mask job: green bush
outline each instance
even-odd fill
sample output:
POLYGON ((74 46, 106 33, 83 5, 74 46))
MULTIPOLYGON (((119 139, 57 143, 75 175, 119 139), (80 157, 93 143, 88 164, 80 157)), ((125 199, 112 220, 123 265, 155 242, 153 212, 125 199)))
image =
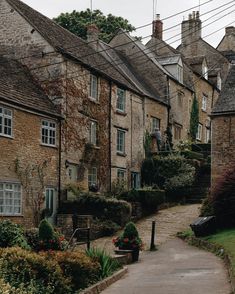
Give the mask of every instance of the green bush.
POLYGON ((110 220, 103 220, 95 219, 97 220, 93 220, 92 225, 92 233, 94 230, 99 232, 100 236, 110 236, 114 234, 116 232, 122 228, 117 224, 113 222, 110 220))
POLYGON ((98 248, 92 248, 86 251, 87 256, 88 256, 94 260, 97 260, 99 263, 101 267, 100 278, 103 279, 111 275, 117 270, 121 268, 120 264, 119 263, 116 259, 114 259, 108 254, 105 251, 98 248))
POLYGON ((214 214, 213 204, 211 200, 209 195, 208 194, 207 198, 205 198, 202 204, 200 211, 200 216, 204 217, 209 216, 213 216, 214 214))
POLYGON ((139 234, 137 229, 134 223, 132 222, 128 222, 130 223, 127 223, 124 229, 123 233, 123 237, 126 238, 130 238, 130 239, 134 238, 139 237, 139 234))
POLYGON ((24 231, 24 235, 26 239, 28 244, 31 248, 31 249, 35 251, 39 251, 39 247, 40 241, 39 236, 39 232, 38 228, 32 228, 30 229, 25 229, 24 231))
POLYGON ((59 213, 84 214, 90 214, 99 219, 104 220, 110 220, 116 223, 121 226, 122 226, 129 221, 131 214, 131 208, 130 204, 125 201, 114 199, 116 198, 108 198, 103 196, 90 194, 88 193, 78 196, 77 195, 77 199, 73 201, 64 201, 61 205, 59 213))
POLYGON ((55 261, 46 259, 44 256, 24 250, 18 247, 12 247, 14 248, 0 249, 0 277, 7 283, 16 288, 24 287, 24 289, 30 289, 30 293, 37 294, 49 294, 56 293, 54 294, 72 293, 69 285, 69 279, 64 278, 62 271, 58 265, 55 261))
MULTIPOLYGON (((71 280, 71 283, 73 290, 82 289, 87 287, 91 284, 94 283, 100 279, 100 275, 101 269, 99 262, 97 260, 93 260, 84 253, 79 251, 69 252, 62 252, 56 251, 58 252, 46 253, 45 252, 45 256, 50 260, 56 260, 60 267, 63 272, 64 276, 71 280)), ((62 292, 65 293, 67 292, 62 292)))
POLYGON ((139 190, 132 190, 119 196, 121 200, 122 199, 129 202, 140 202, 144 214, 147 215, 156 211, 159 205, 165 202, 165 191, 161 190, 151 189, 141 189, 139 190))
POLYGON ((0 247, 4 248, 9 247, 18 246, 22 248, 29 249, 29 247, 25 238, 23 234, 23 229, 21 226, 14 223, 9 220, 4 220, 0 222, 0 247))
POLYGON ((51 224, 45 219, 44 219, 40 222, 39 227, 39 239, 44 241, 45 240, 49 240, 54 238, 54 230, 51 224))
POLYGON ((179 200, 181 196, 185 195, 192 185, 195 179, 195 168, 188 160, 183 157, 179 155, 168 155, 167 157, 157 156, 151 159, 146 159, 143 163, 141 172, 142 176, 143 184, 149 186, 156 186, 166 191, 167 199, 171 201, 176 199, 179 200))
POLYGON ((64 237, 63 235, 58 232, 56 232, 51 224, 45 219, 40 222, 38 234, 39 243, 34 245, 37 245, 33 248, 35 251, 46 250, 59 250, 64 251, 67 247, 67 242, 64 237))

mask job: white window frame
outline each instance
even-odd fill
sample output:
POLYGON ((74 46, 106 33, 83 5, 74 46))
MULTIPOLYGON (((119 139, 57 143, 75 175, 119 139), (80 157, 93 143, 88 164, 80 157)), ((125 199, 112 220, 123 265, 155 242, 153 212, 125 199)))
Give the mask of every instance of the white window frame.
POLYGON ((209 142, 211 139, 211 129, 206 126, 205 129, 205 143, 209 143, 209 142))
POLYGON ((207 109, 207 101, 208 97, 205 95, 203 95, 202 98, 202 105, 201 109, 204 111, 208 110, 207 109))
POLYGON ((52 146, 55 147, 56 145, 56 122, 54 121, 44 119, 41 123, 41 141, 42 145, 48 146, 52 146), (44 133, 45 130, 45 135, 44 133))
POLYGON ((0 127, 1 125, 0 132, 0 136, 2 136, 12 138, 13 122, 13 114, 11 109, 1 106, 0 107, 0 111, 1 109, 0 116, 0 127))
POLYGON ((125 154, 125 136, 126 132, 125 131, 121 129, 117 129, 117 152, 123 154, 125 154))
POLYGON ((217 77, 217 87, 220 91, 222 87, 222 80, 220 75, 218 72, 217 77))
POLYGON ((124 89, 118 88, 117 89, 117 98, 116 109, 121 112, 125 113, 126 107, 126 91, 124 89))
POLYGON ((203 76, 207 81, 208 79, 208 67, 206 65, 202 65, 202 72, 203 76))
POLYGON ((183 67, 182 66, 178 64, 177 67, 177 69, 178 73, 177 71, 178 77, 178 81, 181 83, 183 83, 183 67))
POLYGON ((97 121, 92 120, 90 121, 89 136, 89 143, 95 146, 97 146, 98 139, 97 132, 98 128, 98 124, 97 121))
POLYGON ((200 141, 201 141, 202 137, 202 132, 203 126, 200 122, 198 125, 197 135, 196 133, 196 139, 200 141))
POLYGON ((88 170, 88 187, 91 187, 93 185, 97 185, 98 183, 97 168, 95 167, 90 167, 88 170))
POLYGON ((140 173, 138 172, 131 172, 131 188, 134 189, 139 189, 140 187, 140 173), (134 178, 135 177, 137 178, 134 178))
POLYGON ((10 182, 0 182, 0 215, 4 215, 15 216, 22 215, 22 188, 20 183, 10 182), (18 211, 17 212, 14 210, 18 209, 18 211))
POLYGON ((89 94, 89 98, 91 98, 93 100, 98 101, 98 89, 99 91, 98 83, 99 79, 96 75, 92 74, 90 74, 90 81, 89 94))
POLYGON ((156 128, 158 128, 160 131, 160 119, 156 117, 151 117, 151 121, 152 119, 151 124, 151 132, 154 133, 156 128))
POLYGON ((122 182, 123 185, 126 180, 126 170, 121 168, 120 168, 118 169, 117 170, 117 180, 120 184, 122 182))
POLYGON ((51 215, 53 215, 55 211, 55 196, 56 196, 55 192, 56 192, 54 188, 47 187, 45 190, 45 208, 49 210, 50 212, 51 210, 51 215))

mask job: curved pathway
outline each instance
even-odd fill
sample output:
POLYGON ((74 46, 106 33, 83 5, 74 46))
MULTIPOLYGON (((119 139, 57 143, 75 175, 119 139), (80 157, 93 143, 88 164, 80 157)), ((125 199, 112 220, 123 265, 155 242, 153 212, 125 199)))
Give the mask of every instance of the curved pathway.
MULTIPOLYGON (((101 293, 105 294, 167 294, 230 294, 231 290, 226 270, 221 260, 212 254, 188 245, 174 236, 177 232, 186 229, 189 225, 198 215, 199 209, 199 205, 186 205, 184 206, 178 206, 162 210, 157 213, 138 222, 137 225, 141 237, 144 241, 146 245, 145 251, 140 254, 140 262, 128 266, 128 274, 101 293), (152 220, 156 220, 156 242, 160 250, 153 252, 147 251, 149 247, 151 230, 151 224, 152 220)), ((93 242, 93 246, 100 247, 112 252, 114 248, 111 242, 111 238, 102 238, 93 242)))

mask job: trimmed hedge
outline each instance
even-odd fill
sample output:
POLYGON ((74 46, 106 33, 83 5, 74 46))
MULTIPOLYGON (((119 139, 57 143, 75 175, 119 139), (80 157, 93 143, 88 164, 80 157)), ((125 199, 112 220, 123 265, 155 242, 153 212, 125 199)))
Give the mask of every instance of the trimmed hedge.
POLYGON ((129 202, 140 202, 144 214, 146 215, 156 211, 159 205, 165 202, 165 191, 163 190, 149 190, 141 189, 139 190, 132 190, 127 193, 123 193, 123 194, 119 196, 121 200, 122 199, 129 202))
POLYGON ((90 214, 100 219, 105 220, 110 220, 116 223, 121 226, 125 225, 130 219, 131 215, 131 205, 125 201, 114 199, 116 198, 109 198, 99 195, 85 194, 83 195, 77 196, 77 199, 73 201, 64 201, 61 205, 60 210, 59 208, 59 213, 66 214, 90 214))

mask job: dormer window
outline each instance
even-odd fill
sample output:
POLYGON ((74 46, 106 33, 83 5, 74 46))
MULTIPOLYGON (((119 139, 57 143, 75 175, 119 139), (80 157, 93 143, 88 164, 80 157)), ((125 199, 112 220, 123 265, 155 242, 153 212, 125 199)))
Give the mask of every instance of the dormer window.
POLYGON ((179 65, 177 65, 178 75, 178 81, 181 83, 183 83, 183 67, 179 65))
POLYGON ((208 68, 206 64, 203 64, 202 67, 202 74, 205 79, 208 80, 208 68))
POLYGON ((221 73, 218 73, 217 78, 217 87, 220 91, 222 87, 222 80, 220 74, 221 73))

